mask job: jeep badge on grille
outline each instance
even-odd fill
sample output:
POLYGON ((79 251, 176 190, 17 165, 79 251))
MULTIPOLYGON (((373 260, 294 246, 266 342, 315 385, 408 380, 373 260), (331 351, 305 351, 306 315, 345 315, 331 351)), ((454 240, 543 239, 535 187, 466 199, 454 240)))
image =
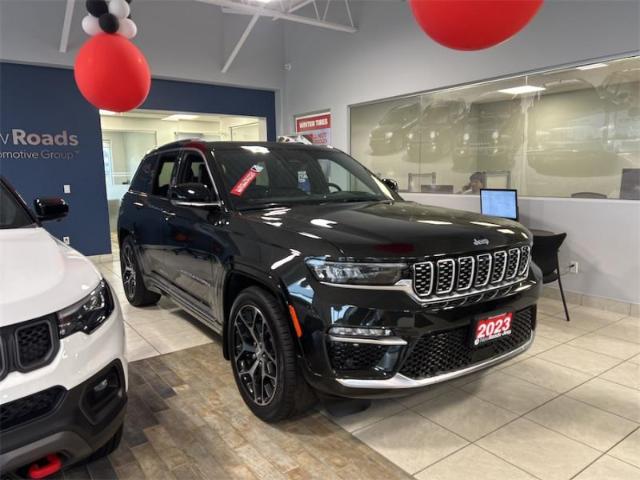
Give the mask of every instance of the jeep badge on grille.
POLYGON ((485 245, 489 245, 489 240, 485 238, 478 239, 474 238, 473 242, 475 246, 485 245))

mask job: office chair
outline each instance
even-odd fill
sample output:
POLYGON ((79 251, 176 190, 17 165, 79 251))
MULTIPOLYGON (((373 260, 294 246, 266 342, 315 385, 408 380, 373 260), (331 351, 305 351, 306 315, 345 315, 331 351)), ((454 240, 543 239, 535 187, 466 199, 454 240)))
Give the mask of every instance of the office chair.
POLYGON ((551 283, 557 280, 559 287, 567 321, 570 321, 570 319, 565 297, 561 280, 561 274, 559 266, 558 253, 560 247, 563 243, 567 235, 566 233, 545 236, 535 236, 532 251, 532 258, 536 265, 541 269, 543 277, 543 284, 551 283))
POLYGON ((571 195, 571 198, 577 198, 596 199, 606 199, 607 195, 599 193, 593 192, 576 192, 571 195))

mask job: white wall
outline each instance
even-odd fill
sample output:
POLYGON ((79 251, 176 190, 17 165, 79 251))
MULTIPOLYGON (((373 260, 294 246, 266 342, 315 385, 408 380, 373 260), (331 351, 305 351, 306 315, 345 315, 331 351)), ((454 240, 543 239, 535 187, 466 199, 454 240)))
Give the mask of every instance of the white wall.
POLYGON ((548 0, 530 24, 515 37, 493 48, 477 52, 461 52, 448 49, 436 43, 425 35, 414 20, 407 3, 394 1, 354 1, 354 14, 359 30, 356 34, 331 33, 289 23, 285 27, 285 61, 293 67, 286 75, 283 105, 283 132, 292 131, 294 114, 328 109, 332 111, 332 142, 336 147, 348 150, 348 105, 539 69, 640 49, 638 22, 640 15, 640 3, 636 0, 548 0))
MULTIPOLYGON (((223 15, 219 7, 190 0, 138 0, 132 3, 132 15, 140 31, 134 42, 145 54, 154 77, 196 81, 208 83, 227 84, 273 90, 281 90, 283 83, 283 24, 262 18, 258 23, 227 74, 221 73, 222 66, 251 17, 232 15, 223 15)), ((67 54, 58 52, 65 9, 66 0, 0 0, 0 60, 56 66, 72 66, 79 47, 89 38, 81 30, 81 19, 86 14, 85 1, 76 1, 67 54)))
MULTIPOLYGON (((630 303, 640 303, 640 202, 620 200, 606 200, 539 198, 519 197, 520 221, 529 228, 553 231, 558 233, 567 232, 567 238, 560 251, 560 265, 565 268, 573 260, 580 262, 578 275, 568 274, 563 277, 563 284, 566 290, 597 297, 602 297, 630 303)), ((423 194, 402 193, 404 199, 421 203, 479 212, 479 196, 423 194)))

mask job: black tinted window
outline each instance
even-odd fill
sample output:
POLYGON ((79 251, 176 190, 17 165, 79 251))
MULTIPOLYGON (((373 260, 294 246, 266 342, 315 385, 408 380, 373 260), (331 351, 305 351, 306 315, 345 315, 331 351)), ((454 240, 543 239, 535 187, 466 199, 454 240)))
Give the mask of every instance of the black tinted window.
POLYGON ((204 185, 212 191, 213 191, 213 186, 203 157, 200 153, 186 151, 184 155, 182 171, 178 183, 199 183, 204 185))
POLYGON ((10 191, 0 182, 0 228, 19 228, 31 225, 34 223, 31 217, 20 203, 16 199, 10 191))
POLYGON ((157 156, 150 156, 143 159, 131 183, 130 189, 134 191, 145 193, 150 193, 155 163, 157 156))
POLYGON ((154 195, 166 197, 168 193, 168 191, 171 181, 172 175, 176 165, 178 156, 178 152, 171 152, 160 155, 157 164, 156 173, 153 186, 152 193, 154 195))

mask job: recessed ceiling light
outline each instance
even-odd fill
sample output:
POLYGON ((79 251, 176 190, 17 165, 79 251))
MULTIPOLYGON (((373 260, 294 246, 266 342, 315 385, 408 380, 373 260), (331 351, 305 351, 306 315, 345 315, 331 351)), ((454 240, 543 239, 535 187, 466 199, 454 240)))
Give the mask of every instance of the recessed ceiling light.
POLYGON ((161 119, 169 122, 170 121, 189 120, 193 120, 198 118, 198 115, 186 114, 174 114, 161 119))
POLYGON ((523 85, 521 86, 504 89, 499 90, 500 93, 515 95, 538 92, 545 90, 545 88, 531 85, 523 85))
POLYGON ((111 116, 116 115, 117 113, 113 111, 106 110, 100 109, 99 112, 100 115, 111 116))
POLYGON ((577 70, 588 70, 606 67, 609 65, 605 63, 598 63, 594 64, 577 67, 577 70))

